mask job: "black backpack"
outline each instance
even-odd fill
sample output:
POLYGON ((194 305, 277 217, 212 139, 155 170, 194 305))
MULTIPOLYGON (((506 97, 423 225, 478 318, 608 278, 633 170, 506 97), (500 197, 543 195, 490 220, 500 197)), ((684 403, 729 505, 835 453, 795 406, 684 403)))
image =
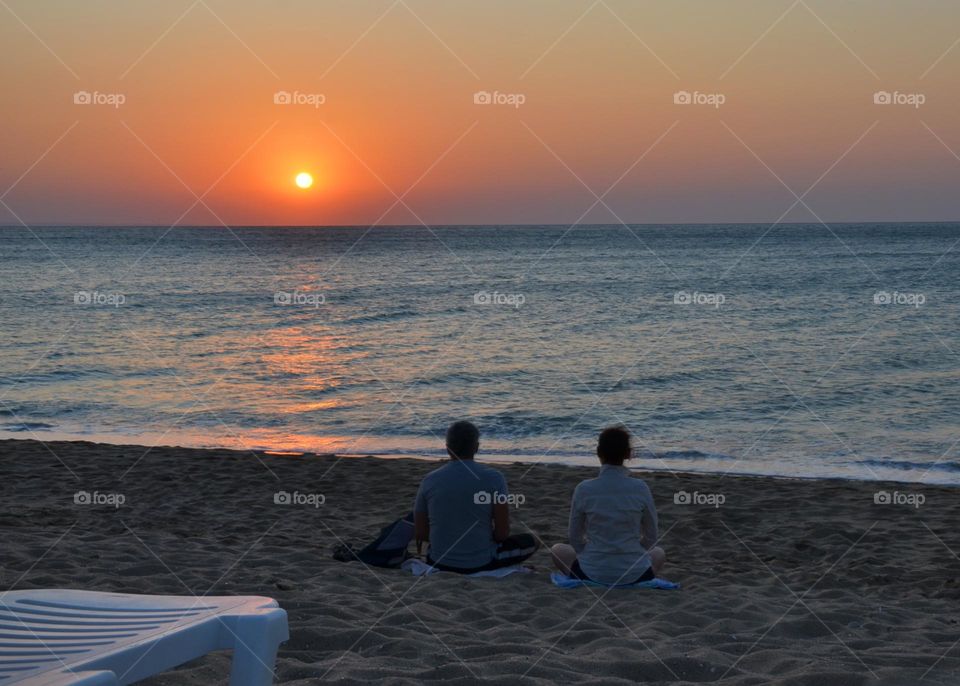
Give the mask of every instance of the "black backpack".
POLYGON ((348 545, 340 546, 334 551, 333 558, 344 562, 358 560, 370 566, 389 568, 399 568, 404 561, 409 558, 408 547, 414 536, 413 513, 410 514, 389 524, 382 529, 376 539, 359 551, 348 545))

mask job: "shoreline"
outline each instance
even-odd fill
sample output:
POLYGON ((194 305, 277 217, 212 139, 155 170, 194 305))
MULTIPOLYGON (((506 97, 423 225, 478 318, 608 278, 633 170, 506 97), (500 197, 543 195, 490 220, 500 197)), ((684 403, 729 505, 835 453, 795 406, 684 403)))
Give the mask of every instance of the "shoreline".
MULTIPOLYGON (((69 587, 118 592, 188 595, 263 595, 276 598, 289 614, 291 639, 279 649, 277 683, 306 686, 322 679, 350 685, 387 680, 394 684, 457 683, 601 684, 714 682, 739 686, 902 683, 955 684, 960 676, 959 621, 960 569, 953 551, 960 551, 960 502, 953 487, 927 486, 903 494, 925 496, 916 505, 875 501, 877 490, 897 491, 899 483, 644 473, 658 507, 661 542, 669 558, 662 577, 682 584, 680 591, 561 590, 549 583, 550 557, 544 546, 529 561, 536 571, 500 579, 471 579, 444 573, 423 580, 401 570, 375 569, 331 559, 333 547, 371 542, 381 527, 410 510, 420 479, 435 467, 430 461, 256 454, 235 451, 0 440, 0 480, 7 484, 0 524, 5 543, 0 552, 0 583, 6 589, 69 587), (325 497, 300 504, 275 500, 279 491, 325 497)), ((579 480, 595 476, 598 468, 500 464, 511 492, 525 496, 522 506, 510 510, 513 530, 532 532, 546 546, 565 540, 570 497, 579 480)), ((230 654, 215 653, 144 683, 194 686, 225 681, 230 654)))
MULTIPOLYGON (((36 432, 30 432, 31 438, 17 437, 8 432, 0 432, 0 445, 9 442, 34 442, 42 444, 71 444, 118 447, 141 450, 145 452, 157 449, 195 451, 230 451, 238 454, 301 457, 331 457, 347 459, 365 458, 390 461, 405 460, 433 463, 445 461, 446 456, 421 454, 413 452, 391 453, 364 452, 356 453, 298 451, 279 448, 241 448, 226 446, 191 446, 172 444, 147 445, 143 443, 107 440, 88 440, 71 437, 65 438, 57 437, 49 441, 38 438, 36 432)), ((863 478, 855 476, 813 476, 797 474, 773 474, 744 471, 718 471, 663 467, 627 465, 636 474, 662 474, 678 476, 700 476, 722 478, 746 478, 824 482, 849 482, 873 484, 897 484, 916 487, 960 488, 960 482, 956 483, 888 478, 863 478)), ((540 465, 578 469, 591 469, 590 464, 578 464, 556 460, 538 460, 530 461, 527 455, 494 454, 486 455, 481 451, 477 461, 497 466, 508 465, 521 465, 531 468, 540 465)), ((921 477, 929 474, 938 463, 934 462, 927 470, 921 472, 921 477)))

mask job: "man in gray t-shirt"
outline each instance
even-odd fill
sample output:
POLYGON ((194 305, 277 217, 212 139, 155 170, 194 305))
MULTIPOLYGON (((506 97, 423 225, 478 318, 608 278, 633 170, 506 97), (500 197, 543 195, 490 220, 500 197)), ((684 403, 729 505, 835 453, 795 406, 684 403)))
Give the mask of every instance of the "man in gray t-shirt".
POLYGON ((427 561, 440 570, 468 573, 516 564, 530 557, 539 546, 531 534, 509 535, 509 506, 510 500, 504 475, 495 469, 476 463, 473 459, 479 448, 479 431, 471 422, 461 421, 451 425, 447 431, 446 442, 450 462, 428 474, 422 481, 415 500, 414 513, 418 551, 422 541, 429 541, 427 561))

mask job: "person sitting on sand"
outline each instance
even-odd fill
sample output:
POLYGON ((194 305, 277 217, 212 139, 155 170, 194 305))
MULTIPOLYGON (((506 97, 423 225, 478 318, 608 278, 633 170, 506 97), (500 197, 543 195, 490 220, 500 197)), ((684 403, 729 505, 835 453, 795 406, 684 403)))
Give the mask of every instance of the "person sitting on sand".
POLYGON ((467 420, 451 424, 446 433, 446 446, 450 461, 427 475, 421 482, 414 505, 415 536, 419 553, 422 542, 430 542, 426 560, 438 570, 462 573, 473 573, 513 565, 530 557, 539 547, 532 534, 510 535, 508 495, 506 480, 501 472, 475 462, 474 458, 479 448, 479 429, 467 420))
POLYGON ((623 463, 631 457, 631 436, 624 427, 611 427, 601 431, 596 451, 602 465, 598 477, 582 481, 574 490, 569 521, 569 544, 555 544, 551 549, 555 566, 570 577, 612 585, 626 584, 654 579, 667 560, 664 550, 656 546, 658 535, 657 513, 650 489, 642 479, 633 477, 623 463))

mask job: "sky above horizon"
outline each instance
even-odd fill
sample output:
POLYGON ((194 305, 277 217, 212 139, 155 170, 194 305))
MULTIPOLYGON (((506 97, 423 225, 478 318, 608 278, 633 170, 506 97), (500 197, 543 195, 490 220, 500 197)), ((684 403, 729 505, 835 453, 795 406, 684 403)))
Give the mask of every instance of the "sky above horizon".
POLYGON ((943 0, 728 0, 625 1, 581 0, 454 2, 435 0, 288 0, 187 0, 165 3, 4 0, 0 5, 0 100, 5 124, 0 129, 0 224, 298 225, 889 221, 960 220, 960 91, 960 3, 943 0), (309 190, 294 185, 297 172, 315 177, 309 190))

